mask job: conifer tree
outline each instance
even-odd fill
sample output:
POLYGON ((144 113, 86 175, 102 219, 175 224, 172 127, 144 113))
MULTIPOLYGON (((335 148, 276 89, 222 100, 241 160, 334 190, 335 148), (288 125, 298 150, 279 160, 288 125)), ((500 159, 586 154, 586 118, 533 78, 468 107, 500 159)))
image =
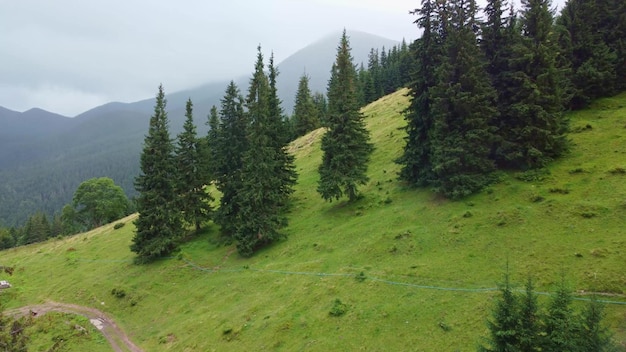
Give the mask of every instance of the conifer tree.
POLYGON ((177 145, 175 149, 175 161, 176 171, 175 190, 178 204, 182 219, 187 223, 195 226, 196 231, 200 230, 202 222, 207 221, 210 216, 211 209, 210 202, 214 199, 204 188, 207 178, 205 174, 207 161, 204 157, 201 142, 197 137, 196 128, 193 121, 193 104, 190 98, 186 104, 186 119, 183 126, 183 131, 177 137, 177 145))
POLYGON ((227 239, 231 239, 235 236, 237 220, 239 218, 240 208, 237 199, 237 195, 242 186, 242 178, 241 173, 243 165, 243 156, 248 149, 247 135, 249 126, 248 119, 244 112, 243 99, 236 84, 231 80, 225 91, 225 96, 221 99, 220 112, 220 123, 216 133, 209 142, 212 158, 211 162, 217 189, 222 193, 219 206, 214 215, 214 222, 220 226, 222 235, 227 239))
POLYGON ((135 187, 139 195, 137 199, 137 209, 139 216, 135 221, 136 231, 130 249, 137 254, 136 262, 145 263, 174 252, 178 247, 178 242, 182 233, 182 226, 175 193, 175 179, 176 173, 173 155, 174 147, 170 138, 164 91, 161 84, 156 100, 154 111, 150 121, 148 134, 145 139, 140 161, 141 174, 135 180, 135 187))
POLYGON ((216 176, 215 167, 215 161, 220 158, 218 147, 219 149, 219 144, 218 140, 219 136, 220 120, 218 111, 216 106, 212 105, 208 118, 207 124, 209 128, 203 147, 204 171, 206 183, 207 185, 215 180, 216 176))
POLYGON ((436 71, 437 84, 430 89, 431 109, 433 124, 429 136, 431 140, 431 161, 435 179, 433 183, 436 191, 450 198, 457 199, 476 192, 492 181, 492 173, 495 168, 490 158, 490 151, 494 138, 491 123, 497 114, 495 107, 496 94, 484 68, 484 59, 478 47, 474 28, 478 25, 476 19, 476 4, 474 0, 453 0, 448 2, 448 7, 439 11, 439 21, 446 26, 442 28, 446 35, 443 47, 447 50, 442 57, 442 62, 436 71))
POLYGON ((520 301, 520 306, 519 325, 518 329, 519 335, 519 351, 541 351, 541 325, 539 313, 539 308, 537 300, 537 296, 534 292, 534 287, 531 276, 529 277, 526 284, 525 292, 520 301))
POLYGON ((432 169, 431 154, 432 143, 429 134, 433 124, 433 118, 431 108, 430 88, 436 84, 435 71, 440 64, 442 47, 438 20, 436 14, 436 6, 434 0, 422 0, 422 7, 410 13, 419 16, 415 22, 423 31, 422 37, 416 41, 413 50, 416 66, 412 74, 412 83, 410 87, 410 104, 405 113, 405 120, 407 121, 405 143, 403 154, 395 161, 402 166, 399 176, 400 179, 414 186, 425 186, 434 180, 435 176, 432 169))
POLYGON ((298 88, 295 99, 294 113, 293 117, 295 121, 295 132, 296 136, 301 136, 320 127, 319 114, 313 100, 309 86, 309 77, 304 73, 299 80, 298 88))
POLYGON ((575 109, 584 107, 593 99, 614 94, 617 90, 621 80, 616 71, 618 67, 618 56, 615 48, 611 48, 607 40, 607 23, 615 23, 619 15, 615 15, 619 10, 615 8, 620 6, 616 3, 609 5, 612 1, 602 0, 569 0, 563 8, 556 23, 565 30, 564 36, 561 40, 563 55, 567 57, 571 66, 570 79, 573 90, 573 95, 570 106, 575 109))
POLYGON ((557 288, 556 292, 552 297, 547 310, 547 314, 544 319, 545 325, 545 343, 542 350, 553 351, 574 351, 578 349, 576 332, 577 328, 577 322, 571 306, 572 301, 572 297, 564 282, 563 278, 557 288))
POLYGON ((495 308, 492 313, 492 320, 488 321, 488 327, 490 332, 489 347, 482 346, 479 350, 486 352, 503 352, 516 351, 516 347, 519 346, 519 334, 518 330, 519 318, 519 306, 518 299, 512 290, 508 272, 505 275, 505 280, 502 286, 500 287, 501 297, 498 301, 495 308))
POLYGON ((328 109, 327 124, 328 130, 322 139, 321 146, 323 153, 323 160, 319 168, 320 178, 317 190, 324 200, 331 201, 346 195, 350 201, 356 200, 358 196, 357 187, 366 183, 368 179, 366 172, 373 146, 370 142, 369 132, 365 127, 364 117, 359 110, 356 85, 357 75, 352 60, 348 38, 344 29, 340 42, 328 85, 328 109))
POLYGON ((522 9, 520 22, 522 30, 521 44, 516 47, 512 73, 517 78, 509 87, 515 94, 512 100, 505 125, 499 127, 506 142, 500 152, 505 166, 520 169, 541 167, 551 160, 563 154, 567 149, 566 133, 568 129, 568 121, 563 112, 566 104, 565 93, 566 82, 561 68, 557 67, 557 60, 559 51, 557 37, 553 27, 553 19, 550 0, 522 0, 522 9))
POLYGON ((326 127, 327 125, 328 108, 328 104, 327 99, 324 93, 318 92, 313 93, 313 102, 318 112, 319 116, 320 125, 326 127))
POLYGON ((275 88, 276 71, 270 63, 270 78, 264 72, 263 56, 259 46, 254 75, 251 79, 246 104, 250 125, 247 137, 249 147, 243 156, 243 165, 241 171, 242 183, 236 198, 240 208, 237 219, 235 236, 239 253, 244 256, 249 256, 259 247, 279 239, 282 235, 278 231, 288 223, 285 214, 289 196, 293 191, 292 187, 295 183, 295 173, 293 165, 293 157, 286 152, 287 139, 280 135, 284 128, 280 105, 275 88))
POLYGON ((576 344, 580 351, 588 351, 601 352, 618 351, 612 339, 612 334, 606 326, 602 322, 605 315, 602 304, 594 297, 592 297, 591 302, 586 305, 581 314, 578 328, 576 332, 577 340, 576 344))

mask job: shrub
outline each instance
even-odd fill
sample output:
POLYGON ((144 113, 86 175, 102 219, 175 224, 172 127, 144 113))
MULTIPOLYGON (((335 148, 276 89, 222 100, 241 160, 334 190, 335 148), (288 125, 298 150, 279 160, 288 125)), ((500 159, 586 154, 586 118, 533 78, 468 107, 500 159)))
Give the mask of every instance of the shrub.
POLYGON ((117 223, 116 223, 113 228, 116 230, 121 228, 125 226, 125 223, 121 222, 117 223))
POLYGON ((332 306, 330 312, 329 310, 329 315, 331 316, 338 317, 343 315, 347 312, 348 306, 339 299, 335 299, 332 306))

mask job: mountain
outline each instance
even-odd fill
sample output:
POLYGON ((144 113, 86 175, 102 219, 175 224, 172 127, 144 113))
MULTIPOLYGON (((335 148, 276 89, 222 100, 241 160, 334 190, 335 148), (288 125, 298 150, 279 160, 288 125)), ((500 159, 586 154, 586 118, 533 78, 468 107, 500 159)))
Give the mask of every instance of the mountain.
MULTIPOLYGON (((326 93, 327 85, 332 65, 335 59, 341 32, 331 34, 291 55, 278 65, 279 77, 277 84, 279 94, 286 112, 290 114, 293 107, 300 76, 305 73, 310 77, 309 86, 312 92, 326 93)), ((371 49, 388 49, 399 44, 399 42, 367 33, 356 31, 348 31, 353 61, 356 65, 363 64, 367 67, 369 53, 371 49)))
MULTIPOLYGON (((70 118, 38 109, 32 109, 23 113, 0 108, 0 178, 4 183, 0 189, 0 225, 18 225, 37 211, 43 211, 50 215, 58 211, 71 200, 73 193, 82 181, 95 177, 109 176, 131 196, 135 194, 133 180, 139 171, 139 157, 143 140, 148 128, 149 119, 153 112, 154 97, 130 103, 112 102, 94 108, 70 118)), ((339 30, 302 49, 278 64, 279 73, 278 88, 285 112, 291 112, 299 78, 305 71, 310 77, 311 90, 324 92, 341 34, 339 30)), ((208 128, 206 124, 211 106, 218 105, 229 82, 220 80, 182 91, 169 93, 165 82, 168 115, 170 120, 170 130, 172 139, 182 130, 186 102, 190 97, 194 104, 194 119, 200 136, 205 135, 208 128)), ((399 42, 360 32, 348 32, 351 41, 352 53, 356 63, 367 60, 368 53, 373 48, 391 47, 399 42)), ((249 73, 234 79, 244 96, 248 87, 249 73)), ((254 57, 250 57, 250 74, 253 70, 254 57)))
MULTIPOLYGON (((124 225, 116 230, 113 223, 89 232, 0 252, 1 264, 16 268, 9 280, 14 287, 0 293, 5 310, 50 301, 80 305, 103 310, 143 351, 475 351, 490 334, 486 326, 499 299, 498 285, 507 273, 516 292, 524 290, 524 284, 531 275, 541 308, 550 301, 557 285, 565 280, 575 296, 572 308, 578 313, 595 296, 604 303, 604 321, 622 350, 626 343, 626 281, 623 262, 626 251, 626 176, 624 170, 626 94, 596 102, 590 110, 570 113, 572 151, 547 167, 546 172, 499 172, 500 182, 462 201, 448 201, 425 189, 410 189, 395 177, 401 166, 393 162, 403 150, 406 123, 401 113, 409 103, 404 90, 383 98, 362 109, 375 148, 368 172, 369 182, 359 188, 364 197, 351 204, 344 199, 325 203, 316 192, 317 170, 322 154, 320 147, 322 128, 291 143, 299 174, 285 238, 247 258, 238 257, 234 244, 224 244, 215 225, 207 224, 201 232, 185 240, 179 253, 147 265, 133 265, 134 254, 128 248, 134 233, 133 216, 115 222, 124 225)), ((94 351, 80 343, 98 332, 81 333, 62 316, 58 317, 53 340, 48 329, 28 329, 48 340, 71 343, 72 351, 94 351)), ((112 351, 102 343, 100 351, 112 351)))

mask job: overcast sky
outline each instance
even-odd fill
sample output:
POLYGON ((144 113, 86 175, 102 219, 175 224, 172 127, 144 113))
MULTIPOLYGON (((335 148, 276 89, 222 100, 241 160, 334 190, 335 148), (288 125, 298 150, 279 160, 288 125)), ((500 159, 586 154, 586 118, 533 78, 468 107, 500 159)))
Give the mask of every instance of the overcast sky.
POLYGON ((182 0, 175 1, 88 0, 0 0, 0 106, 21 112, 35 107, 70 116, 111 101, 131 102, 154 96, 159 83, 163 83, 167 92, 174 92, 218 80, 232 79, 252 72, 258 43, 262 45, 264 53, 273 52, 278 63, 301 48, 329 34, 343 29, 363 31, 396 40, 414 40, 418 34, 409 11, 420 5, 420 0, 182 0))

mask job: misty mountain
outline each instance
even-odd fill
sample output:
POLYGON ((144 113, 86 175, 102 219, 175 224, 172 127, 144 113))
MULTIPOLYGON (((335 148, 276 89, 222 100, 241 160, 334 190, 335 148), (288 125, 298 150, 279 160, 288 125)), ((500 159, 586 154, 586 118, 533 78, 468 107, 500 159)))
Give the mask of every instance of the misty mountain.
MULTIPOLYGON (((154 97, 131 103, 112 102, 91 109, 71 118, 35 108, 22 113, 0 107, 0 213, 0 225, 19 225, 29 216, 38 211, 53 214, 70 202, 74 192, 81 182, 94 177, 110 177, 131 196, 135 195, 133 180, 139 172, 139 157, 144 139, 154 107, 154 97)), ((278 90, 285 112, 291 113, 299 77, 306 72, 310 77, 310 87, 312 91, 325 92, 341 33, 338 31, 302 49, 278 64, 278 90)), ((183 91, 168 93, 167 82, 164 82, 170 126, 171 139, 182 130, 186 102, 190 97, 194 104, 194 119, 200 136, 206 135, 208 115, 212 105, 219 105, 229 81, 217 81, 183 91)), ((349 32, 354 63, 366 62, 370 48, 389 48, 399 42, 360 32, 349 32)), ((234 80, 245 96, 255 57, 250 57, 250 74, 243 74, 234 80)), ((271 48, 263 48, 267 64, 271 48)))

